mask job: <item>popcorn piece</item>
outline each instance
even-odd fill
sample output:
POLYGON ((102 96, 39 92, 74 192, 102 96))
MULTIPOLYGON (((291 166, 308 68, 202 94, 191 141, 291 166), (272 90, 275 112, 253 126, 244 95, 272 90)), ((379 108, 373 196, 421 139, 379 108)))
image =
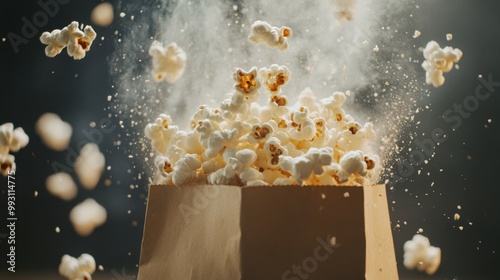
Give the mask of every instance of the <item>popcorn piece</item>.
POLYGON ((341 122, 345 121, 345 111, 341 108, 342 106, 345 102, 347 98, 344 92, 334 92, 331 96, 320 100, 321 103, 325 112, 326 116, 328 119, 327 120, 335 122, 341 122))
POLYGON ((287 156, 288 154, 288 150, 284 147, 281 144, 281 142, 278 138, 274 137, 270 137, 265 143, 264 148, 267 158, 267 165, 272 168, 276 168, 280 166, 280 156, 287 156))
POLYGON ((405 242, 404 247, 404 266, 408 269, 414 269, 416 268, 420 271, 424 271, 429 275, 434 274, 437 270, 440 264, 441 260, 441 249, 437 247, 431 246, 428 238, 422 235, 418 234, 414 235, 413 239, 405 242))
POLYGON ((91 274, 95 273, 95 266, 96 268, 95 259, 91 255, 87 254, 83 254, 77 259, 68 255, 64 255, 61 260, 59 267, 59 273, 64 277, 70 280, 92 280, 91 274))
POLYGON ((226 165, 225 167, 220 169, 213 173, 209 174, 207 178, 209 184, 218 185, 239 185, 237 173, 234 170, 230 165, 226 165))
POLYGON ((235 68, 233 72, 233 78, 236 83, 234 87, 237 92, 241 94, 248 100, 251 102, 253 102, 257 100, 259 96, 258 90, 260 87, 260 83, 257 77, 258 72, 256 67, 252 67, 248 72, 245 71, 240 68, 235 68))
POLYGON ((413 38, 418 38, 421 34, 422 33, 418 30, 415 30, 414 33, 413 38))
POLYGON ((74 21, 67 26, 62 29, 63 30, 56 29, 51 32, 44 32, 40 37, 40 42, 48 46, 45 49, 46 56, 51 57, 58 55, 66 46, 68 55, 76 60, 79 60, 85 57, 87 51, 89 51, 93 41, 97 35, 91 26, 86 26, 83 31, 79 29, 79 26, 78 22, 74 21))
POLYGON ((283 51, 288 48, 288 44, 287 39, 292 36, 292 31, 289 27, 283 26, 280 28, 272 26, 268 23, 264 21, 257 20, 250 26, 251 33, 248 37, 249 41, 255 44, 265 44, 272 48, 275 47, 283 51))
POLYGON ((300 185, 302 185, 303 181, 309 179, 313 172, 317 175, 320 175, 324 173, 323 166, 331 164, 333 156, 333 151, 331 147, 327 147, 320 149, 314 148, 310 148, 308 152, 301 156, 294 158, 287 156, 280 156, 280 165, 282 169, 291 172, 291 177, 300 185))
POLYGON ((352 20, 354 16, 354 12, 356 4, 356 0, 333 0, 333 1, 335 5, 335 14, 339 21, 348 21, 352 20))
POLYGON ((164 177, 167 183, 171 183, 172 181, 173 170, 173 166, 168 158, 163 156, 157 156, 155 159, 154 163, 160 175, 164 177))
POLYGON ((313 121, 309 116, 309 110, 306 106, 301 106, 298 111, 291 114, 291 124, 292 128, 289 132, 291 139, 298 141, 308 141, 312 140, 316 133, 316 127, 313 121))
POLYGON ((277 94, 281 93, 281 87, 286 85, 288 83, 291 74, 289 70, 286 66, 280 66, 276 64, 272 64, 269 68, 261 68, 259 71, 259 75, 263 82, 267 90, 272 94, 277 94))
POLYGON ((454 48, 446 46, 443 50, 436 41, 430 41, 427 45, 423 52, 425 60, 422 64, 423 69, 426 71, 426 83, 430 85, 431 83, 435 88, 439 87, 443 85, 445 81, 443 74, 451 71, 453 67, 454 63, 458 63, 461 58, 463 54, 461 50, 457 48, 453 49, 454 48))
POLYGON ((87 236, 91 234, 94 230, 96 228, 104 224, 107 218, 107 213, 105 208, 100 205, 93 199, 90 198, 77 205, 71 210, 70 215, 70 220, 75 230, 79 235, 83 236, 87 236))
POLYGON ((153 68, 153 76, 156 82, 160 82, 165 79, 168 83, 172 84, 176 82, 183 74, 185 69, 187 58, 186 53, 175 43, 170 43, 164 48, 161 43, 155 40, 150 47, 149 54, 152 58, 153 68))
POLYGON ((447 41, 451 41, 453 39, 453 35, 450 33, 445 35, 447 36, 446 37, 447 41))
POLYGON ((301 92, 299 96, 298 103, 300 106, 304 106, 308 108, 312 111, 320 111, 320 106, 323 104, 321 104, 316 101, 316 97, 314 93, 311 89, 312 88, 307 87, 301 92))
POLYGON ((342 150, 345 151, 360 150, 367 141, 375 140, 377 137, 376 133, 373 128, 373 123, 366 123, 362 128, 359 123, 350 121, 346 124, 346 130, 342 131, 339 136, 340 137, 337 144, 337 147, 342 150))
POLYGON ((356 174, 362 176, 367 176, 367 170, 373 169, 375 165, 374 160, 362 154, 364 153, 358 150, 356 151, 350 151, 343 156, 340 160, 339 164, 342 169, 338 172, 339 182, 341 183, 346 182, 351 174, 356 174))
POLYGON ((4 176, 8 176, 11 171, 15 171, 16 170, 15 157, 9 154, 0 154, 0 173, 4 176))
POLYGON ((107 27, 108 26, 113 22, 114 16, 113 6, 109 3, 108 2, 104 2, 95 6, 91 13, 91 21, 95 24, 103 27, 107 27))
POLYGON ((167 148, 171 143, 172 139, 179 129, 178 126, 172 125, 172 120, 170 116, 165 114, 160 114, 160 116, 156 119, 154 123, 148 124, 145 129, 145 134, 147 138, 151 140, 152 147, 158 152, 164 154, 167 148))
POLYGON ((253 126, 251 131, 248 135, 248 142, 253 144, 256 143, 262 143, 271 136, 277 125, 274 121, 270 121, 261 125, 257 124, 253 126))
POLYGON ((207 119, 214 122, 219 123, 223 121, 223 118, 220 111, 217 109, 213 109, 206 105, 200 105, 197 112, 192 116, 191 121, 191 127, 194 131, 199 121, 201 121, 207 119))
POLYGON ((45 183, 47 189, 49 193, 66 201, 69 201, 75 198, 78 192, 77 187, 73 180, 69 174, 61 172, 48 176, 45 183))
POLYGON ((55 114, 51 113, 45 113, 40 117, 36 123, 36 131, 46 146, 56 151, 62 151, 67 149, 72 133, 72 129, 71 125, 61 120, 59 116, 55 114))
POLYGON ((75 170, 80 182, 84 188, 89 189, 94 189, 99 181, 105 166, 105 159, 103 154, 99 151, 99 147, 93 143, 88 143, 82 148, 78 157, 75 162, 75 170))
POLYGON ((233 119, 238 115, 243 115, 247 113, 249 109, 249 101, 244 95, 237 92, 233 93, 231 93, 229 98, 226 99, 220 104, 220 108, 223 112, 223 117, 229 119, 233 119))
POLYGON ((287 115, 289 111, 287 107, 288 101, 287 97, 286 96, 276 95, 272 95, 270 99, 269 100, 268 105, 260 108, 258 113, 260 116, 261 121, 268 121, 272 119, 277 120, 281 119, 284 115, 287 115))
POLYGON ((206 120, 200 122, 196 129, 196 131, 200 133, 200 141, 202 145, 205 149, 204 155, 210 158, 214 157, 225 147, 229 145, 234 141, 237 140, 238 133, 238 129, 231 129, 217 130, 213 129, 210 121, 206 120))
POLYGON ((197 155, 193 154, 187 154, 185 157, 177 162, 174 167, 174 171, 172 177, 172 181, 176 186, 180 186, 189 183, 194 182, 197 178, 197 169, 201 168, 201 163, 198 159, 197 155))
POLYGON ((0 126, 0 154, 5 155, 9 153, 9 151, 16 152, 25 147, 29 142, 29 138, 21 127, 14 129, 14 125, 11 123, 6 123, 0 126))

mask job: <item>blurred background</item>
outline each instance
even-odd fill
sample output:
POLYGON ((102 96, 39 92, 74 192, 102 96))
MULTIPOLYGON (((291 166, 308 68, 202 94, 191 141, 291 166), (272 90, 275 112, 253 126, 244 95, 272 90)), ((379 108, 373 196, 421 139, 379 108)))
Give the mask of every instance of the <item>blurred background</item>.
MULTIPOLYGON (((114 22, 108 27, 93 26, 98 35, 86 57, 78 62, 63 53, 54 58, 44 56, 44 47, 38 40, 41 33, 65 26, 73 20, 89 24, 92 9, 102 1, 59 0, 59 10, 29 38, 23 35, 23 18, 30 20, 43 8, 35 1, 2 1, 0 11, 0 54, 1 76, 0 123, 13 122, 16 127, 22 127, 30 137, 30 144, 15 155, 17 165, 16 178, 16 274, 37 273, 29 279, 62 279, 62 277, 44 278, 44 274, 56 275, 61 256, 67 254, 77 257, 84 252, 91 254, 105 270, 96 272, 96 279, 134 279, 137 272, 146 202, 149 170, 136 154, 140 147, 128 123, 122 123, 112 110, 108 96, 114 97, 116 77, 110 74, 114 52, 127 25, 134 23, 127 11, 144 9, 144 13, 134 13, 135 17, 147 16, 148 9, 153 9, 151 3, 108 1, 114 6, 114 22), (106 159, 106 168, 97 187, 91 192, 80 187, 75 200, 66 202, 49 194, 45 188, 45 178, 54 172, 53 165, 59 163, 70 167, 81 141, 97 142, 106 159), (35 122, 45 112, 54 112, 74 128, 68 151, 56 152, 47 148, 35 133, 35 122), (74 230, 68 218, 69 211, 77 204, 90 196, 107 209, 107 222, 87 237, 81 237, 74 230), (89 139, 86 135, 100 129, 99 122, 109 118, 111 123, 101 140, 89 139), (8 36, 11 32, 25 37, 21 44, 12 43, 8 36)), ((428 87, 431 93, 422 106, 431 105, 429 109, 417 114, 407 130, 421 140, 428 139, 434 129, 442 129, 447 136, 445 141, 436 147, 435 152, 428 164, 414 167, 414 172, 398 182, 392 182, 389 174, 388 197, 400 279, 499 279, 500 249, 500 191, 496 170, 498 164, 500 136, 498 129, 499 113, 498 107, 500 86, 493 87, 489 99, 479 102, 475 109, 464 115, 455 112, 456 105, 470 101, 480 83, 478 76, 500 82, 500 17, 500 2, 494 0, 482 1, 425 1, 411 4, 418 7, 412 16, 413 26, 423 34, 415 40, 415 50, 431 40, 445 41, 445 34, 452 33, 454 39, 448 44, 465 52, 458 69, 446 75, 446 85, 437 89, 428 87), (416 271, 408 271, 402 266, 404 242, 420 230, 442 251, 442 263, 436 274, 431 277, 416 271), (453 129, 454 122, 446 121, 442 116, 450 109, 450 116, 460 116, 461 124, 453 129), (456 213, 460 215, 459 221, 453 220, 456 213)), ((0 176, 0 279, 15 279, 7 270, 6 208, 7 179, 0 176)), ((412 142, 401 145, 418 149, 412 142)), ((420 70, 423 84, 426 72, 420 70)))

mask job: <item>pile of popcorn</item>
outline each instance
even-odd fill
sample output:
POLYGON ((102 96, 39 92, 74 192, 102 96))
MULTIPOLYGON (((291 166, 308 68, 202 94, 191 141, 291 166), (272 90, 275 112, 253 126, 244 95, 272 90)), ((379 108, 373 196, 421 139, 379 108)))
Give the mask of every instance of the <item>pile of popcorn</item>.
POLYGON ((12 152, 18 152, 20 149, 25 147, 29 142, 29 138, 22 128, 20 127, 14 129, 14 125, 11 123, 6 123, 0 126, 0 173, 4 176, 8 176, 11 172, 16 170, 15 157, 9 153, 12 152))
MULTIPOLYGON (((377 139, 372 123, 361 124, 343 110, 342 106, 348 97, 344 92, 335 92, 329 97, 317 100, 312 90, 308 88, 302 91, 296 104, 290 105, 282 89, 289 82, 291 74, 287 66, 274 64, 260 69, 253 67, 247 71, 236 67, 233 73, 234 89, 220 105, 217 109, 206 105, 200 105, 190 120, 191 130, 180 130, 168 114, 160 114, 156 120, 145 127, 145 134, 158 154, 155 161, 159 176, 158 183, 179 186, 189 184, 209 184, 251 186, 260 185, 362 185, 373 183, 378 179, 378 157, 370 153, 370 144, 377 139), (261 87, 267 92, 267 104, 261 105, 257 103, 261 93, 261 87)), ((250 42, 266 43, 270 47, 286 50, 286 39, 279 34, 292 35, 289 27, 275 28, 264 22, 258 21, 251 26, 250 42)))

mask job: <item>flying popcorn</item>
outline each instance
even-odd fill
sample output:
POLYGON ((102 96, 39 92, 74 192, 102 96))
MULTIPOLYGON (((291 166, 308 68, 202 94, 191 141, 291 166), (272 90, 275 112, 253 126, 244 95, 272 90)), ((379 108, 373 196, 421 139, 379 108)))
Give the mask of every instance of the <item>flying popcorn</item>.
POLYGON ((80 182, 84 188, 89 189, 94 189, 99 181, 105 166, 105 159, 103 154, 99 151, 99 147, 93 143, 88 143, 81 149, 80 154, 77 158, 75 162, 75 170, 80 182))
POLYGON ((291 74, 289 70, 286 66, 280 66, 276 64, 272 64, 269 68, 261 68, 259 71, 259 75, 263 81, 263 83, 268 91, 273 94, 277 94, 281 93, 281 87, 286 85, 288 83, 291 74))
POLYGON ((94 230, 96 228, 104 224, 107 218, 107 213, 105 208, 100 205, 93 199, 90 198, 77 205, 71 210, 70 215, 70 220, 76 232, 80 235, 85 237, 91 234, 94 230))
POLYGON ((437 247, 431 246, 428 238, 422 235, 418 234, 414 235, 413 239, 405 242, 404 247, 404 266, 408 269, 414 269, 416 268, 420 271, 425 271, 429 275, 434 274, 437 270, 440 264, 441 260, 441 249, 437 247))
POLYGON ((87 254, 82 254, 78 259, 68 255, 64 255, 61 260, 59 267, 59 274, 69 280, 90 280, 92 279, 91 275, 95 272, 96 266, 95 259, 91 255, 87 254))
POLYGON ((250 26, 251 33, 248 37, 249 41, 255 44, 265 44, 272 48, 277 48, 282 51, 287 50, 288 46, 287 40, 292 36, 292 32, 291 28, 284 26, 280 28, 272 26, 268 23, 264 21, 257 20, 250 26))
POLYGON ((340 167, 343 169, 339 171, 338 177, 341 183, 346 182, 351 174, 357 174, 362 176, 366 175, 368 170, 373 169, 375 164, 373 160, 363 154, 363 152, 357 150, 355 151, 351 151, 345 154, 341 159, 339 163, 340 167))
POLYGON ((40 38, 41 43, 46 44, 45 53, 47 57, 54 57, 60 53, 66 47, 68 55, 76 60, 79 60, 85 57, 87 51, 89 51, 92 44, 97 35, 91 26, 87 25, 82 32, 79 28, 79 22, 73 21, 67 26, 62 29, 63 30, 56 29, 51 32, 43 32, 40 38))
POLYGON ((426 82, 429 86, 431 83, 435 88, 442 86, 445 81, 443 74, 451 71, 453 67, 454 63, 458 63, 461 58, 463 54, 461 50, 457 48, 453 48, 448 46, 442 49, 436 41, 430 41, 427 45, 423 52, 425 60, 422 64, 423 69, 426 71, 426 82))
POLYGON ((150 47, 149 54, 152 58, 153 69, 152 74, 156 82, 160 82, 165 79, 168 83, 172 84, 176 82, 183 74, 185 69, 187 57, 185 52, 175 43, 170 43, 164 48, 161 43, 155 40, 150 47))
POLYGON ((99 26, 105 27, 110 25, 113 22, 114 16, 113 6, 111 4, 107 2, 103 2, 94 7, 94 8, 91 13, 91 21, 95 24, 99 26))
POLYGON ((145 134, 147 138, 151 140, 152 146, 157 152, 161 153, 165 153, 167 148, 171 143, 174 136, 178 130, 178 126, 172 125, 172 120, 170 116, 165 114, 160 114, 160 116, 156 119, 154 123, 148 124, 145 129, 145 134))
POLYGON ((70 175, 64 172, 60 172, 47 177, 45 185, 49 193, 62 199, 66 201, 69 201, 75 198, 78 192, 77 187, 70 175))
POLYGON ((35 126, 37 134, 39 135, 46 146, 56 151, 62 151, 67 149, 72 133, 72 129, 71 125, 61 120, 59 116, 55 114, 51 113, 45 113, 37 121, 35 126))
POLYGON ((9 154, 11 152, 18 152, 20 149, 25 147, 29 142, 29 138, 28 136, 21 127, 14 129, 14 125, 11 123, 6 123, 0 126, 0 173, 4 176, 8 176, 10 172, 16 170, 15 157, 9 154))
POLYGON ((348 21, 352 20, 354 16, 354 12, 357 0, 332 0, 335 6, 335 11, 334 9, 335 14, 339 21, 348 21))

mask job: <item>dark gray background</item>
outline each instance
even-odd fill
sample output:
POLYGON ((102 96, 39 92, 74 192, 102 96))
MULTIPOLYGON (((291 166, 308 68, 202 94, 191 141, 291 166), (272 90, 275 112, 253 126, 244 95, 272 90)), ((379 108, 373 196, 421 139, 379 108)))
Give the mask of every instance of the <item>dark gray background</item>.
MULTIPOLYGON (((105 172, 100 184, 94 191, 80 190, 77 198, 71 202, 63 202, 47 193, 44 186, 45 177, 54 172, 49 164, 55 161, 64 163, 68 152, 54 152, 42 145, 33 128, 36 121, 43 112, 55 112, 72 125, 74 132, 70 146, 75 149, 92 121, 98 122, 109 114, 107 96, 114 94, 113 79, 109 74, 109 64, 117 39, 113 32, 120 29, 119 9, 115 9, 115 23, 109 28, 94 27, 99 35, 86 59, 75 61, 64 54, 52 59, 46 58, 38 38, 41 32, 65 26, 72 20, 89 23, 90 12, 99 1, 73 1, 61 6, 59 12, 15 53, 8 41, 0 43, 1 70, 0 87, 0 123, 11 122, 24 128, 30 137, 30 144, 15 155, 18 168, 16 173, 17 195, 17 253, 16 266, 18 271, 56 271, 61 256, 65 253, 76 256, 83 252, 91 253, 106 270, 98 274, 104 279, 118 279, 114 270, 121 274, 123 268, 131 275, 135 273, 139 257, 144 212, 147 181, 136 176, 143 169, 121 149, 117 149, 112 143, 120 139, 126 147, 131 140, 117 124, 118 120, 113 118, 114 131, 105 135, 100 147, 112 169, 105 172), (108 222, 87 238, 79 237, 73 230, 68 220, 68 214, 75 203, 92 196, 108 210, 108 222), (102 181, 107 178, 112 178, 112 185, 106 188, 102 181), (61 234, 54 233, 57 226, 61 228, 61 234), (131 190, 129 185, 139 185, 137 189, 131 190), (34 198, 33 192, 38 190, 39 196, 34 198)), ((434 39, 444 42, 444 35, 451 32, 455 38, 449 43, 465 52, 458 70, 446 75, 447 81, 443 87, 431 90, 432 110, 415 117, 421 124, 410 129, 423 139, 435 128, 442 128, 448 135, 447 141, 436 148, 436 154, 419 176, 415 173, 403 182, 392 184, 388 192, 395 245, 401 279, 500 279, 499 265, 500 241, 498 167, 499 147, 498 119, 499 88, 470 115, 455 132, 441 117, 444 112, 474 93, 479 74, 500 81, 500 13, 500 2, 494 0, 484 1, 427 1, 419 2, 420 10, 415 15, 415 24, 422 33, 422 37, 414 41, 417 46, 424 46, 427 41, 434 39), (443 254, 441 267, 433 277, 402 268, 402 246, 420 227, 433 245, 441 247, 443 254), (462 217, 457 223, 453 221, 454 212, 462 217)), ((22 17, 31 18, 40 8, 35 1, 2 1, 0 9, 0 38, 6 37, 10 31, 21 35, 22 17)), ((4 280, 6 246, 5 239, 0 239, 0 275, 4 280)), ((1 201, 6 201, 4 190, 8 182, 1 178, 1 201)), ((4 224, 6 212, 2 209, 0 213, 0 225, 4 224)), ((112 1, 116 7, 125 4, 112 1)), ((7 232, 2 225, 0 233, 7 232)))

